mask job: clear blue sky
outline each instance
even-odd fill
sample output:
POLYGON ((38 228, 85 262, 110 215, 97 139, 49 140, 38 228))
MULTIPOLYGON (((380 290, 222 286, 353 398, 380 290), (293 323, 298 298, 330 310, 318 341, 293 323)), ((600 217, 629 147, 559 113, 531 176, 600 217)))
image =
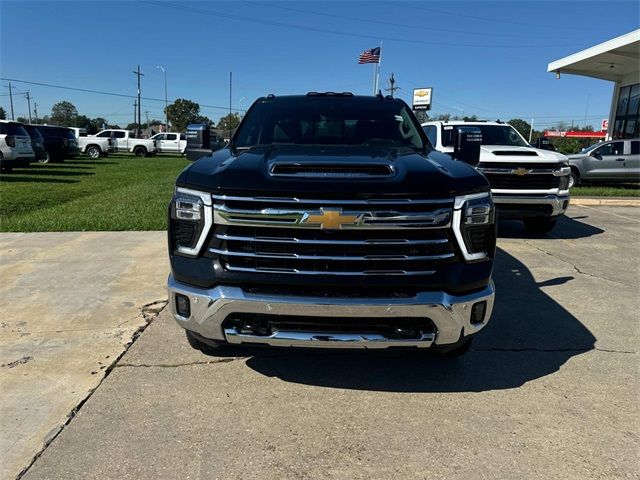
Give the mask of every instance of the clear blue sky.
MULTIPOLYGON (((358 54, 383 42, 381 81, 384 87, 389 74, 394 71, 400 95, 409 101, 411 88, 433 86, 433 113, 474 114, 488 119, 536 118, 536 126, 544 127, 562 120, 598 124, 609 112, 612 83, 567 75, 558 80, 545 70, 549 62, 638 28, 640 15, 638 2, 515 2, 425 2, 399 2, 231 1, 217 2, 107 1, 0 1, 0 65, 1 77, 134 95, 136 91, 134 69, 141 64, 143 97, 164 98, 163 75, 155 66, 164 65, 168 74, 169 99, 186 98, 208 105, 229 106, 229 71, 234 71, 233 107, 246 109, 255 98, 268 93, 287 94, 315 91, 350 91, 361 94, 371 93, 373 65, 357 65, 358 54)), ((77 106, 81 114, 105 117, 113 123, 126 124, 133 121, 133 99, 84 93, 13 82, 18 92, 31 91, 40 115, 49 113, 54 102, 67 99, 77 106)), ((143 100, 142 110, 154 118, 163 118, 163 103, 143 100)), ((17 117, 27 115, 26 99, 21 94, 13 98, 17 117)), ((9 112, 8 82, 2 80, 1 105, 9 112)), ((201 112, 216 121, 225 111, 204 107, 201 112)))

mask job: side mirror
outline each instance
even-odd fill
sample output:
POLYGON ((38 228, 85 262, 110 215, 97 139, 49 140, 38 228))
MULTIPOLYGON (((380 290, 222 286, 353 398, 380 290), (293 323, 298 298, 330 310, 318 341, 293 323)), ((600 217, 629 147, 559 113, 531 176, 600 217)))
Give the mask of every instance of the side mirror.
POLYGON ((454 157, 474 167, 478 165, 480 161, 480 149, 482 141, 482 134, 480 129, 476 127, 458 127, 456 130, 455 144, 454 149, 454 157))
POLYGON ((588 155, 601 161, 602 157, 599 153, 595 151, 591 151, 588 155))

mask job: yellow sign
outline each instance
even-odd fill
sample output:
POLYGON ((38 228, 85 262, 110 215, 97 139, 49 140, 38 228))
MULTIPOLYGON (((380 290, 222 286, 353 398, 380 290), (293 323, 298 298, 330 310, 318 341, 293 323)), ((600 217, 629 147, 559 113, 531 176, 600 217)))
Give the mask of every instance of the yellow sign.
POLYGON ((341 229, 343 225, 354 224, 358 220, 358 215, 343 215, 341 209, 327 209, 321 208, 321 213, 318 215, 308 215, 304 221, 304 223, 311 224, 319 224, 321 229, 341 229))

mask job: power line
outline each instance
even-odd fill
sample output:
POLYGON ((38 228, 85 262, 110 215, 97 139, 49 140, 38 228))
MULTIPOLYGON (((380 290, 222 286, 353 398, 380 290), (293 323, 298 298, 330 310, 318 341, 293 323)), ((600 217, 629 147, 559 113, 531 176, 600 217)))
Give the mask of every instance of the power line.
MULTIPOLYGON (((404 29, 415 29, 425 33, 425 26, 409 25, 398 23, 343 15, 341 14, 333 14, 325 12, 311 11, 288 6, 278 5, 271 3, 266 4, 261 2, 246 0, 241 0, 245 3, 256 5, 266 8, 274 8, 282 10, 296 12, 308 15, 314 15, 351 21, 355 21, 372 24, 385 25, 396 27, 400 27, 404 29)), ((439 28, 429 25, 428 32, 438 31, 447 33, 480 36, 488 36, 518 38, 522 37, 518 34, 510 34, 487 32, 472 32, 464 30, 452 30, 439 28)), ((573 39, 576 37, 553 37, 557 39, 573 39)))
MULTIPOLYGON (((51 84, 40 82, 27 81, 25 80, 0 77, 1 80, 26 84, 61 89, 89 93, 113 96, 125 98, 137 99, 137 96, 118 93, 95 90, 73 87, 51 84)), ((229 107, 225 107, 212 105, 199 104, 201 108, 203 107, 228 111, 229 107)), ((160 102, 165 102, 165 99, 160 99, 148 97, 140 97, 144 100, 160 102)), ((239 112, 243 112, 246 110, 235 108, 232 110, 239 112)), ((175 100, 171 101, 175 103, 175 100)))
MULTIPOLYGON (((139 0, 143 3, 150 4, 154 6, 177 9, 185 12, 194 13, 216 17, 226 18, 237 21, 257 23, 263 25, 272 25, 282 27, 289 29, 293 28, 301 30, 358 38, 364 38, 379 41, 383 40, 426 45, 436 45, 454 47, 485 48, 548 48, 550 45, 529 45, 513 44, 509 42, 491 45, 474 43, 456 43, 442 42, 392 37, 379 36, 324 29, 258 18, 215 12, 208 10, 186 6, 182 4, 175 4, 163 1, 139 0)), ((572 47, 576 45, 563 44, 566 46, 572 47)))
MULTIPOLYGON (((529 26, 538 28, 542 27, 563 30, 575 30, 584 33, 584 28, 566 26, 566 25, 559 26, 551 25, 545 25, 541 23, 532 23, 498 19, 472 15, 456 12, 454 13, 431 8, 432 7, 425 7, 417 2, 410 2, 411 5, 404 4, 400 2, 391 1, 390 3, 404 8, 408 8, 415 11, 415 8, 437 14, 486 21, 494 23, 519 25, 524 26, 529 26)), ((604 31, 604 28, 599 30, 604 31)))

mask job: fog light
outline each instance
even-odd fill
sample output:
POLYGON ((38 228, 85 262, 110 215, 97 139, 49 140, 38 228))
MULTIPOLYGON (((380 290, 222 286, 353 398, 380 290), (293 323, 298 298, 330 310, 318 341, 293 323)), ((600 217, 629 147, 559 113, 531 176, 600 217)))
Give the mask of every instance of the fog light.
POLYGON ((471 324, 479 324, 483 322, 485 317, 487 303, 486 301, 482 301, 474 304, 472 308, 471 315, 471 324))
POLYGON ((184 295, 180 294, 175 294, 175 302, 177 314, 183 317, 188 318, 190 315, 190 302, 188 297, 184 295))

